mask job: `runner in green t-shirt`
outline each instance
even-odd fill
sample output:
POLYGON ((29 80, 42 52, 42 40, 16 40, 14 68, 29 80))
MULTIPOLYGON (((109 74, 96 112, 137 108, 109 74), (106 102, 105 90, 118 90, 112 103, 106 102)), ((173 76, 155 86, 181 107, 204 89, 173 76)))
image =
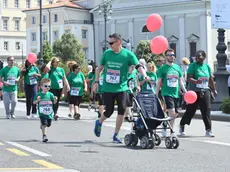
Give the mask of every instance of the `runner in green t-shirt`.
POLYGON ((147 91, 152 92, 153 90, 155 94, 156 92, 156 88, 157 76, 155 72, 156 72, 156 65, 155 67, 154 63, 148 63, 147 66, 147 71, 146 73, 148 77, 149 75, 150 80, 144 79, 141 75, 140 81, 141 91, 147 91), (150 86, 151 84, 151 88, 150 86))
MULTIPOLYGON (((176 64, 174 64, 175 56, 174 51, 173 49, 169 49, 165 51, 166 60, 166 64, 163 65, 158 71, 158 78, 156 90, 156 95, 158 96, 160 88, 161 88, 161 94, 163 97, 164 101, 168 114, 172 119, 170 122, 172 129, 174 124, 174 120, 178 114, 178 113, 177 109, 178 105, 179 92, 180 86, 184 93, 185 92, 186 92, 182 77, 182 72, 180 66, 176 64)), ((163 132, 163 136, 166 136, 166 129, 164 129, 163 132)))
POLYGON ((15 114, 14 114, 17 101, 17 93, 18 89, 17 84, 19 82, 20 78, 20 72, 18 67, 14 66, 14 57, 10 56, 7 59, 8 66, 4 67, 0 72, 0 83, 1 81, 4 85, 3 86, 3 100, 5 108, 6 116, 7 119, 14 118, 15 118, 15 114), (11 110, 10 107, 10 103, 11 105, 11 110))
POLYGON ((41 124, 42 134, 42 141, 47 143, 48 139, 46 135, 46 127, 50 127, 51 126, 52 118, 53 120, 52 116, 54 112, 54 111, 53 107, 56 102, 57 104, 57 97, 56 97, 50 92, 49 91, 51 83, 51 80, 47 78, 43 78, 41 81, 41 87, 42 91, 36 94, 36 95, 33 102, 34 104, 38 104, 38 112, 41 124))
POLYGON ((126 107, 126 92, 128 89, 127 83, 128 75, 127 76, 129 66, 133 65, 137 65, 136 67, 143 76, 147 77, 145 72, 142 66, 138 65, 138 61, 135 55, 130 51, 122 47, 122 39, 120 35, 115 33, 115 34, 109 36, 109 42, 111 49, 105 51, 102 56, 98 69, 96 72, 96 76, 95 83, 93 88, 95 92, 98 87, 99 77, 102 70, 104 69, 104 77, 103 82, 104 98, 106 110, 101 116, 100 119, 96 120, 94 132, 97 137, 100 137, 101 131, 102 123, 113 114, 114 110, 114 104, 116 99, 118 106, 118 114, 115 131, 113 138, 113 141, 117 143, 122 143, 118 137, 118 133, 123 122, 124 114, 126 107))
POLYGON ((217 95, 217 91, 215 90, 215 86, 212 75, 211 69, 209 65, 205 63, 204 62, 204 61, 206 57, 206 53, 203 51, 198 51, 196 54, 196 62, 192 63, 189 67, 187 73, 189 85, 188 86, 188 90, 192 90, 196 92, 197 96, 197 101, 192 104, 187 104, 186 106, 186 110, 180 122, 180 126, 179 133, 182 136, 186 135, 184 133, 185 124, 189 125, 199 106, 202 116, 203 121, 205 125, 206 133, 205 131, 205 136, 210 137, 214 137, 211 130, 212 129, 211 122, 210 114, 211 112, 211 102, 210 87, 215 97, 217 95))
POLYGON ((84 92, 87 92, 87 84, 84 75, 80 70, 80 65, 76 64, 75 63, 72 67, 73 72, 67 77, 70 86, 70 90, 69 105, 70 112, 69 117, 72 117, 73 115, 73 108, 74 110, 74 118, 76 119, 80 119, 79 108, 81 102, 81 98, 82 98, 84 92))

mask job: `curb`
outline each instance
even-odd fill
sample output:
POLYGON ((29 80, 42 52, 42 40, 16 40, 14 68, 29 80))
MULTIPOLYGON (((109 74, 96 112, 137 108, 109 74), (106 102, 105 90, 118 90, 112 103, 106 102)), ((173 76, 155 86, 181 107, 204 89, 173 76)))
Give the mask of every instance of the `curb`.
MULTIPOLYGON (((230 115, 226 114, 212 114, 212 111, 211 114, 211 119, 214 121, 229 122, 230 122, 230 115)), ((196 119, 202 119, 202 115, 198 113, 196 113, 193 118, 196 119)), ((84 108, 86 109, 88 108, 88 104, 84 104, 83 102, 80 106, 80 108, 84 108)), ((68 104, 63 102, 60 102, 59 105, 62 106, 68 107, 68 104)), ((24 103, 27 101, 24 99, 18 99, 18 102, 22 102, 24 103)), ((179 112, 179 118, 183 116, 184 112, 179 112)), ((115 106, 114 110, 117 111, 117 106, 115 106)))

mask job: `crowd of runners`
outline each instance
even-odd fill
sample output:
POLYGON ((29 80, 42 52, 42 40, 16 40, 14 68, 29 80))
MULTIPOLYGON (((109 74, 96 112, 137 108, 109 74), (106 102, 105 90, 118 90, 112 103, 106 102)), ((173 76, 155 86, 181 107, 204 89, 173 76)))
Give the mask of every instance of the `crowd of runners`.
MULTIPOLYGON (((115 130, 113 136, 113 142, 118 143, 123 143, 118 135, 123 121, 130 121, 130 110, 133 106, 131 90, 136 93, 141 91, 154 92, 162 102, 162 106, 164 110, 172 118, 171 122, 172 128, 175 120, 178 115, 178 107, 184 107, 186 110, 180 122, 179 133, 181 136, 185 136, 185 124, 189 125, 197 109, 200 108, 205 127, 205 136, 209 137, 213 137, 210 115, 211 109, 211 92, 215 96, 217 94, 214 83, 210 66, 204 62, 207 54, 203 51, 197 51, 195 61, 191 63, 187 58, 183 58, 181 66, 175 63, 175 53, 173 49, 169 49, 165 51, 164 55, 159 55, 155 64, 152 59, 147 62, 143 59, 138 60, 134 53, 122 47, 122 37, 115 33, 109 36, 109 41, 110 49, 104 52, 97 67, 89 65, 87 77, 81 71, 81 65, 74 61, 68 62, 69 73, 67 73, 59 65, 60 59, 54 56, 48 64, 43 65, 38 68, 35 64, 30 64, 28 60, 25 63, 25 67, 21 70, 14 65, 14 57, 10 56, 7 59, 8 65, 2 68, 0 72, 0 81, 2 85, 0 92, 0 96, 2 95, 5 108, 5 114, 7 119, 16 118, 15 109, 17 102, 18 84, 22 76, 24 79, 24 89, 26 97, 26 114, 28 119, 36 119, 38 114, 41 122, 42 140, 45 142, 49 141, 46 135, 46 128, 51 126, 52 119, 58 120, 58 110, 60 99, 63 93, 66 95, 69 105, 69 112, 68 116, 77 120, 81 119, 80 110, 80 105, 85 91, 90 93, 89 111, 95 99, 98 103, 98 118, 95 123, 94 134, 100 138, 103 122, 114 113, 115 101, 118 108, 115 130), (194 104, 186 104, 183 100, 183 95, 188 90, 192 90, 196 92, 198 98, 194 104), (131 79, 128 86, 127 81, 131 79)), ((164 129, 161 134, 166 137, 166 129, 164 129)))

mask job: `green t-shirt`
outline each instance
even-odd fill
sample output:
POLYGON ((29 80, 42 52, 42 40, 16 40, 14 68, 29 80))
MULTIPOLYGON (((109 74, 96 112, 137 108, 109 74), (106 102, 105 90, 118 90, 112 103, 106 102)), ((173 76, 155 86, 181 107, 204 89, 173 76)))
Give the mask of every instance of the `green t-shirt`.
POLYGON ((193 78, 197 80, 199 79, 203 81, 202 82, 201 84, 194 84, 190 82, 189 83, 188 88, 189 90, 200 91, 203 89, 209 89, 209 79, 212 72, 211 73, 211 69, 209 65, 208 64, 204 64, 200 65, 199 63, 195 62, 191 64, 188 69, 187 74, 188 75, 193 75, 193 78))
POLYGON ((41 99, 40 100, 37 107, 38 109, 38 113, 40 117, 41 117, 41 116, 46 118, 47 119, 52 119, 53 111, 54 100, 54 96, 53 93, 49 92, 48 92, 45 94, 41 92, 37 93, 34 99, 35 100, 37 100, 37 98, 39 95, 41 99))
POLYGON ((159 76, 159 70, 164 64, 160 66, 157 65, 156 67, 157 69, 156 74, 158 78, 159 76))
POLYGON ((39 79, 40 82, 43 78, 49 78, 49 73, 43 74, 45 73, 41 73, 41 77, 39 79))
POLYGON ((182 71, 179 65, 175 64, 172 65, 172 66, 165 64, 158 70, 159 78, 162 78, 162 85, 161 92, 162 96, 169 96, 175 98, 179 98, 180 79, 182 76, 182 71))
POLYGON ((63 79, 65 75, 65 73, 64 69, 59 67, 55 68, 52 67, 49 73, 49 76, 51 80, 51 89, 62 89, 63 87, 63 79))
POLYGON ((38 78, 33 76, 35 74, 39 74, 39 71, 37 67, 35 66, 31 66, 27 73, 26 72, 25 79, 25 83, 29 85, 34 85, 38 83, 38 78))
POLYGON ((0 72, 0 76, 3 80, 9 84, 9 86, 7 86, 3 85, 3 91, 10 92, 18 91, 17 90, 17 85, 16 81, 17 79, 20 75, 19 67, 18 69, 15 65, 11 68, 7 66, 3 68, 0 72))
POLYGON ((128 75, 129 66, 138 64, 138 60, 136 56, 130 51, 124 48, 122 48, 122 50, 118 53, 114 52, 110 49, 103 53, 100 63, 100 65, 104 66, 104 79, 103 86, 104 92, 109 92, 114 93, 127 91, 128 87, 127 85, 128 75))
POLYGON ((99 94, 102 94, 104 92, 103 87, 103 83, 104 73, 101 73, 100 77, 99 78, 98 91, 99 94))
MULTIPOLYGON (((146 72, 147 76, 149 76, 151 78, 150 83, 154 90, 155 93, 156 89, 157 75, 153 72, 146 72)), ((152 89, 146 81, 142 86, 141 89, 141 91, 152 91, 152 89)), ((144 77, 142 76, 141 75, 140 82, 144 80, 144 77)))
POLYGON ((95 79, 95 71, 94 73, 92 72, 91 71, 88 75, 88 79, 93 79, 90 81, 89 88, 91 88, 93 83, 94 83, 95 79))
POLYGON ((84 84, 85 78, 82 72, 78 72, 77 74, 71 73, 68 78, 67 77, 70 87, 70 95, 73 96, 82 96, 84 92, 84 84))
MULTIPOLYGON (((133 78, 133 79, 129 81, 129 87, 133 90, 131 91, 135 92, 137 88, 137 71, 136 70, 132 71, 134 72, 128 73, 128 79, 133 78)), ((128 87, 127 93, 130 94, 131 94, 131 92, 129 88, 128 87)))

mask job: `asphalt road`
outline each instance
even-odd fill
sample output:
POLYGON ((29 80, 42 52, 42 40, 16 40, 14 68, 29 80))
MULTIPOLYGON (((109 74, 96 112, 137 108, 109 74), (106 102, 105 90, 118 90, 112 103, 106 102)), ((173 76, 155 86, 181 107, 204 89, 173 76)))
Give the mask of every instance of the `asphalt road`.
MULTIPOLYGON (((193 120, 191 126, 186 128, 187 137, 180 138, 180 145, 178 149, 166 149, 163 140, 160 146, 150 150, 150 149, 142 150, 140 146, 128 148, 123 144, 116 144, 112 143, 112 137, 114 130, 116 114, 103 124, 102 133, 100 138, 95 137, 93 133, 94 122, 98 115, 92 110, 90 112, 85 109, 81 109, 82 119, 77 121, 68 118, 68 109, 64 107, 59 108, 59 114, 62 118, 58 121, 54 121, 48 131, 47 135, 49 139, 48 143, 41 143, 41 133, 39 120, 27 120, 25 116, 25 103, 18 103, 16 113, 17 119, 6 120, 3 105, 0 101, 0 171, 19 171, 17 172, 28 171, 77 172, 77 171, 86 172, 135 172, 139 171, 144 172, 203 172, 230 172, 230 162, 229 154, 230 150, 230 134, 229 136, 230 123, 224 122, 213 121, 213 133, 217 136, 214 138, 208 138, 204 137, 204 126, 202 120, 193 120)), ((130 132, 130 123, 124 123, 120 135, 121 137, 130 132)), ((177 123, 175 127, 176 133, 178 130, 179 119, 177 119, 177 123)))

